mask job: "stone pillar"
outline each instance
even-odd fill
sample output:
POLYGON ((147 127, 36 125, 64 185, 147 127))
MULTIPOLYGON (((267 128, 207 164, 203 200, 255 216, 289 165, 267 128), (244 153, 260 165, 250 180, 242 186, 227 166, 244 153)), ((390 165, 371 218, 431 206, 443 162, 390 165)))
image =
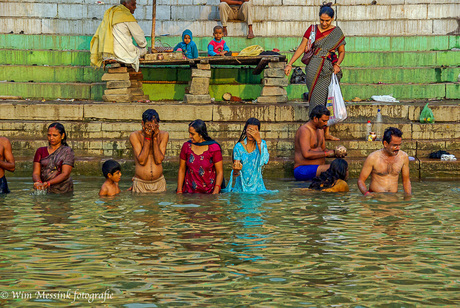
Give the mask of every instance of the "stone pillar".
POLYGON ((191 73, 191 81, 189 84, 189 93, 185 94, 184 101, 191 104, 206 104, 211 103, 211 98, 209 94, 209 86, 211 75, 211 69, 210 64, 204 63, 199 63, 196 68, 192 68, 191 73))
POLYGON ((102 81, 107 81, 107 89, 104 91, 103 100, 110 102, 127 102, 147 100, 149 99, 148 95, 144 95, 142 88, 142 83, 143 77, 142 72, 135 72, 133 68, 121 67, 120 63, 112 63, 108 69, 108 72, 102 76, 102 81))
POLYGON ((288 101, 287 93, 284 87, 288 87, 288 80, 286 77, 284 72, 285 62, 268 62, 268 68, 264 69, 263 88, 261 94, 257 99, 258 103, 284 103, 288 101))

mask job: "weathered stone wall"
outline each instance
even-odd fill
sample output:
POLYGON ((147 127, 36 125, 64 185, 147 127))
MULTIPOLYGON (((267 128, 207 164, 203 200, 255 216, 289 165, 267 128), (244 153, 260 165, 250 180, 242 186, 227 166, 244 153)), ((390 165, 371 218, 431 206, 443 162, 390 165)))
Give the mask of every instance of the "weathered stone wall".
MULTIPOLYGON (((457 21, 460 17, 460 2, 456 0, 377 0, 375 5, 371 5, 372 0, 336 0, 334 8, 337 15, 337 23, 347 36, 384 36, 407 35, 444 35, 457 29, 457 21)), ((93 35, 101 20, 105 10, 115 4, 119 4, 119 0, 0 0, 0 33, 5 33, 48 34, 93 35)), ((255 12, 254 32, 259 36, 300 36, 310 24, 318 20, 319 6, 324 0, 252 0, 255 12)), ((157 14, 156 35, 180 35, 184 29, 191 29, 196 37, 211 36, 213 27, 219 23, 218 4, 220 0, 157 0, 157 14)), ((146 34, 150 36, 151 30, 152 0, 138 0, 135 16, 146 34)), ((246 34, 246 24, 238 22, 228 24, 231 36, 242 36, 246 34)))

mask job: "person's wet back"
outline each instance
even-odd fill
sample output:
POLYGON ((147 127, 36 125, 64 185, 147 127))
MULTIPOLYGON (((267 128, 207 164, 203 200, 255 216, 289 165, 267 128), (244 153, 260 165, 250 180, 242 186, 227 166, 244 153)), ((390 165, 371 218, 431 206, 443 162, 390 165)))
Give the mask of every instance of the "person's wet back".
POLYGON ((347 183, 349 173, 348 170, 348 163, 344 159, 338 158, 333 161, 330 165, 329 169, 322 173, 318 176, 313 179, 311 185, 310 183, 309 189, 315 190, 319 190, 325 192, 349 192, 349 187, 347 183))
POLYGON ((15 160, 12 151, 12 147, 10 141, 5 137, 0 137, 0 194, 6 194, 10 192, 7 182, 5 174, 5 170, 12 172, 16 171, 15 170, 15 160))

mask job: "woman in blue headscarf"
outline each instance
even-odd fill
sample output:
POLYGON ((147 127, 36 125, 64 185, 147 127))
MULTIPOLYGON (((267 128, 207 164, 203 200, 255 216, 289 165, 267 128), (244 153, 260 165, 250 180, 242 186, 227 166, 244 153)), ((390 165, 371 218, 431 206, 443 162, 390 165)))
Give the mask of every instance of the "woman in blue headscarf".
POLYGON ((173 51, 175 51, 179 49, 180 48, 186 57, 190 59, 198 58, 198 51, 197 47, 195 43, 192 39, 193 39, 192 33, 190 30, 186 29, 182 34, 182 42, 179 43, 175 46, 173 51))

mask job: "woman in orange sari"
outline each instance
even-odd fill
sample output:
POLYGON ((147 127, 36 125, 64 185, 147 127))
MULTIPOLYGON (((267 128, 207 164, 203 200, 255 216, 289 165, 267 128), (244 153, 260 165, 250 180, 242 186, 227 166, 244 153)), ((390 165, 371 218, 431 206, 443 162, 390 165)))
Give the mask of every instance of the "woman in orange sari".
MULTIPOLYGON (((322 5, 319 13, 320 19, 320 25, 316 26, 310 26, 305 33, 301 43, 291 59, 286 66, 285 70, 286 76, 290 73, 292 68, 292 64, 305 52, 310 35, 313 29, 316 28, 316 36, 315 41, 311 47, 314 51, 311 59, 306 68, 306 82, 309 92, 309 115, 315 106, 322 104, 325 105, 327 101, 328 91, 328 87, 331 81, 332 74, 337 74, 339 81, 342 76, 340 65, 345 57, 345 38, 341 29, 331 24, 334 19, 334 11, 331 7, 332 3, 322 5)), ((338 140, 338 138, 334 137, 329 134, 329 126, 325 131, 325 137, 329 140, 338 140)))

